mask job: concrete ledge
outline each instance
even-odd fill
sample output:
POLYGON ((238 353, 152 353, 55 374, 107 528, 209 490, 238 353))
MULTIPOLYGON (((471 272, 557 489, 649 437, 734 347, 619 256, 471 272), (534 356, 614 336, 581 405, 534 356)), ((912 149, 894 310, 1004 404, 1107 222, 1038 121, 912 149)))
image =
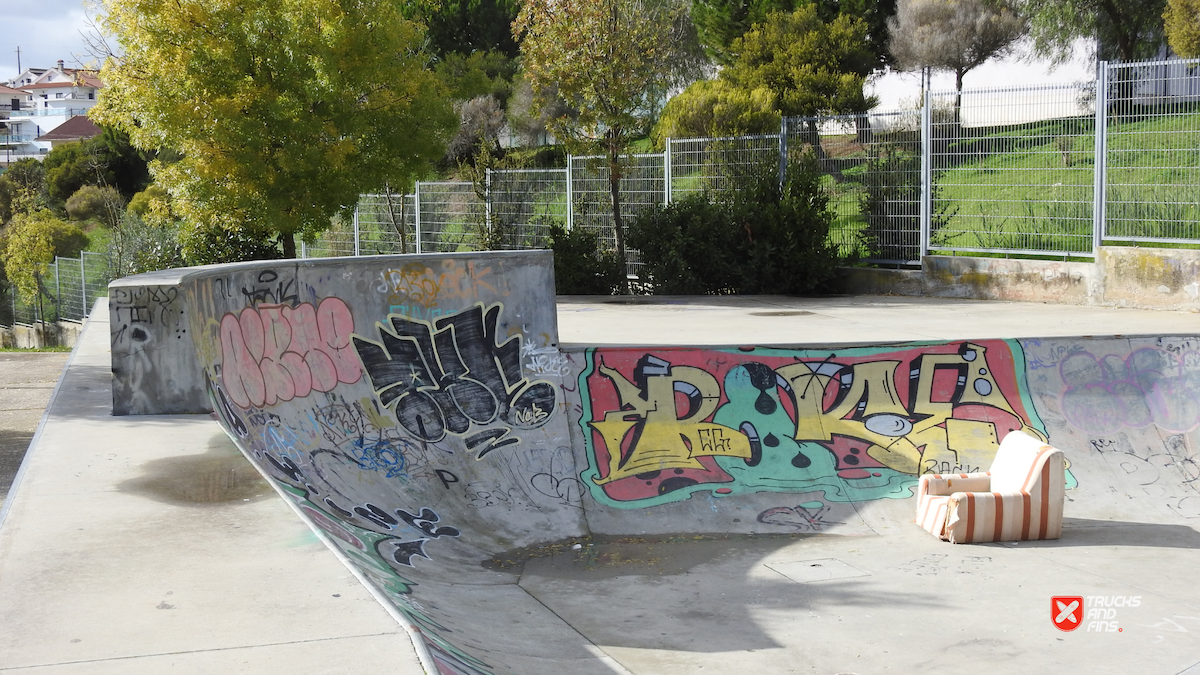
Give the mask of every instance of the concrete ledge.
POLYGON ((1101 247, 1095 263, 949 256, 925 256, 920 270, 895 270, 864 268, 847 268, 844 272, 844 291, 853 294, 875 294, 1105 306, 1157 309, 1200 309, 1200 251, 1179 249, 1151 249, 1132 247, 1101 247))

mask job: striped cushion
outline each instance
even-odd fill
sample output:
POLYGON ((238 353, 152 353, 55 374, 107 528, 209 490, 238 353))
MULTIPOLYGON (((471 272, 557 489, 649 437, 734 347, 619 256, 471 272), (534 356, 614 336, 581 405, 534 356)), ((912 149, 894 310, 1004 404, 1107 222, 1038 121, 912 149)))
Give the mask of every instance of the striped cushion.
POLYGON ((1002 443, 991 471, 990 484, 983 481, 989 474, 966 474, 950 477, 935 475, 922 477, 918 490, 917 522, 927 531, 955 543, 1041 539, 1057 539, 1061 533, 1065 492, 1063 452, 1014 431, 1002 443), (997 489, 1000 482, 1007 483, 1010 489, 997 489))

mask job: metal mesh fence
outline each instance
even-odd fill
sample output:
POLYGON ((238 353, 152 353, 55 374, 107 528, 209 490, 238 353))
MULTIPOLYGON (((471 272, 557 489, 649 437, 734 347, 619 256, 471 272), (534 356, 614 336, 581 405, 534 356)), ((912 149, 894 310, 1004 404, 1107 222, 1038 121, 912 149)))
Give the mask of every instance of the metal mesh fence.
POLYGON ((492 170, 489 174, 488 205, 489 232, 499 246, 506 249, 533 249, 546 247, 550 225, 557 224, 565 228, 569 225, 567 180, 569 172, 565 169, 492 170))
POLYGON ((85 282, 85 275, 86 267, 81 259, 73 259, 57 258, 57 267, 56 291, 59 301, 59 312, 63 318, 80 319, 84 316, 87 307, 85 297, 87 286, 85 282))
POLYGON ((931 249, 948 251, 972 251, 1091 256, 1093 251, 1092 220, 1095 146, 1094 85, 1082 84, 1019 88, 931 94, 929 147, 932 185, 931 249))
POLYGON ((420 250, 425 253, 470 251, 479 249, 479 233, 486 217, 484 203, 475 192, 473 184, 469 182, 418 182, 416 188, 418 220, 416 226, 420 242, 420 250))
POLYGON ((764 170, 775 170, 778 166, 781 145, 779 134, 715 138, 667 139, 670 176, 670 199, 676 199, 702 192, 718 192, 735 188, 743 180, 764 170))
POLYGON ((1106 239, 1120 241, 1195 243, 1200 240, 1200 78, 1196 71, 1200 61, 1175 61, 1109 65, 1106 75, 1107 106, 1105 111, 1106 239))
POLYGON ((920 258, 921 132, 919 111, 874 111, 870 114, 811 118, 791 118, 786 121, 788 156, 793 161, 803 153, 811 153, 821 173, 833 218, 829 238, 844 252, 874 262, 907 263, 920 258))
POLYGON ((416 251, 415 240, 415 196, 394 193, 364 195, 359 201, 357 216, 359 243, 359 254, 366 255, 410 253, 416 251))
MULTIPOLYGON (((573 210, 572 227, 582 227, 596 231, 602 247, 615 248, 615 239, 609 169, 607 157, 570 157, 571 198, 573 210)), ((619 184, 623 223, 627 227, 641 210, 651 205, 662 205, 667 201, 666 188, 666 167, 662 153, 627 156, 619 184)), ((627 273, 637 276, 641 266, 640 252, 626 248, 627 273)))
POLYGON ((34 297, 27 297, 20 293, 13 283, 5 282, 0 285, 0 325, 9 326, 16 324, 28 325, 42 320, 51 322, 60 320, 81 321, 87 316, 96 299, 107 295, 107 285, 111 279, 108 255, 84 251, 79 259, 56 257, 54 263, 49 264, 40 279, 40 293, 34 297))

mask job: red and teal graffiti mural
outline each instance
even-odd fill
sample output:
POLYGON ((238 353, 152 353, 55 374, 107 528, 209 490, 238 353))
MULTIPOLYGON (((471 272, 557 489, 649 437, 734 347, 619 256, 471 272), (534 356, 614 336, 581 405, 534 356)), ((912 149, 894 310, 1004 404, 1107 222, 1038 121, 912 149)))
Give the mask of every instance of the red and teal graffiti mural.
POLYGON ((1003 436, 1017 429, 1045 438, 1045 430, 1026 393, 1022 350, 1016 341, 991 340, 908 346, 894 349, 860 348, 831 351, 766 349, 730 350, 658 350, 590 349, 580 382, 584 406, 582 423, 590 466, 581 476, 597 501, 626 509, 683 500, 699 490, 718 496, 764 492, 821 492, 826 501, 843 502, 909 497, 919 474, 986 471, 1003 436))

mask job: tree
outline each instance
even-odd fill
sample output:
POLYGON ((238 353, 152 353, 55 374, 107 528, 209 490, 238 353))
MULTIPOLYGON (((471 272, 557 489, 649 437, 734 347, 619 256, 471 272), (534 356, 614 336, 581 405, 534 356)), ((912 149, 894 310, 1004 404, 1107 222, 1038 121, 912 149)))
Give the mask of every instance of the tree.
POLYGON ((272 233, 278 237, 286 257, 295 257, 295 236, 310 237, 328 227, 334 213, 352 211, 360 195, 389 183, 405 184, 437 158, 455 118, 439 81, 426 67, 421 26, 400 16, 399 4, 385 0, 290 0, 249 4, 235 0, 108 0, 102 25, 118 38, 124 54, 107 58, 102 74, 107 86, 91 117, 127 132, 136 148, 166 148, 180 153, 178 162, 155 161, 151 166, 157 183, 171 193, 179 213, 196 227, 272 233))
POLYGON ((70 257, 75 256, 88 245, 88 238, 77 226, 58 220, 50 210, 43 209, 33 212, 23 212, 14 216, 7 230, 7 242, 0 255, 7 277, 18 289, 25 298, 38 303, 40 316, 45 320, 45 314, 41 307, 41 299, 45 291, 43 280, 56 256, 70 257))
POLYGON ((808 140, 815 150, 818 160, 824 160, 815 116, 826 114, 863 114, 877 103, 875 99, 864 95, 863 88, 874 63, 873 57, 865 42, 867 25, 860 19, 840 14, 829 24, 820 19, 815 6, 804 6, 791 13, 772 13, 763 24, 756 24, 742 37, 733 42, 735 60, 721 75, 737 86, 750 91, 763 87, 774 93, 779 111, 784 115, 808 117, 808 140))
POLYGON ((1118 59, 1125 62, 1152 57, 1163 43, 1163 15, 1167 0, 1020 0, 1017 9, 1029 18, 1031 35, 1036 52, 1064 62, 1071 55, 1074 42, 1080 38, 1091 38, 1097 40, 1097 56, 1102 59, 1118 59))
POLYGON ((125 209, 124 199, 118 191, 111 187, 101 187, 94 185, 85 185, 75 192, 66 202, 66 211, 70 219, 76 221, 99 220, 110 228, 116 228, 125 209))
POLYGON ((615 240, 618 258, 625 261, 624 231, 620 192, 623 163, 622 154, 632 132, 647 126, 658 96, 673 73, 672 55, 680 41, 676 8, 649 0, 528 0, 512 28, 520 40, 524 69, 535 93, 546 101, 553 91, 578 113, 578 118, 563 116, 549 122, 550 129, 558 136, 577 144, 599 144, 607 155, 615 240))
POLYGON ((780 117, 774 92, 764 86, 754 90, 739 88, 722 79, 698 81, 670 100, 665 106, 652 135, 656 148, 663 149, 667 137, 731 136, 748 134, 771 133, 779 129, 780 117))
POLYGON ((747 32, 753 24, 764 22, 769 14, 782 11, 790 13, 803 6, 813 6, 822 20, 829 23, 840 15, 861 18, 868 27, 866 41, 875 58, 875 67, 880 68, 890 63, 891 57, 888 48, 888 20, 896 11, 896 0, 692 0, 692 15, 702 43, 711 58, 719 64, 727 65, 733 61, 732 42, 747 32))
POLYGON ((897 14, 889 23, 891 38, 890 47, 899 70, 912 70, 926 67, 954 73, 956 86, 955 123, 959 123, 964 75, 994 57, 1006 55, 1027 30, 1025 21, 1001 0, 900 0, 897 14))
POLYGON ((403 10, 408 18, 426 25, 430 51, 439 58, 444 58, 453 53, 468 55, 477 52, 498 51, 510 58, 517 57, 518 47, 509 27, 516 17, 520 8, 520 0, 416 0, 404 4, 403 10))
POLYGON ((1172 50, 1182 57, 1189 58, 1200 56, 1200 0, 1168 0, 1167 7, 1163 15, 1165 32, 1172 50))

